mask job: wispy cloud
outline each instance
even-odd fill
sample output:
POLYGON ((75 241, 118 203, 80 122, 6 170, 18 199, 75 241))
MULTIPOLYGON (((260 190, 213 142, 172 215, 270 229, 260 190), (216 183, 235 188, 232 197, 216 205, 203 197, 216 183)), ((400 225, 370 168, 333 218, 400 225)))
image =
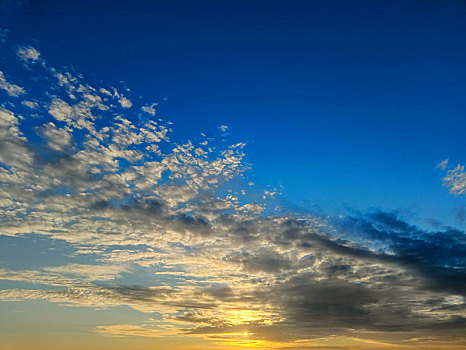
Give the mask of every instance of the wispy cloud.
POLYGON ((124 336, 130 336, 153 337, 164 337, 177 334, 180 332, 175 328, 168 328, 168 327, 152 329, 136 325, 122 324, 124 325, 119 325, 99 326, 96 328, 96 332, 106 336, 115 336, 119 337, 124 336))
POLYGON ((445 186, 449 188, 450 193, 460 195, 466 194, 466 172, 464 166, 459 164, 455 167, 449 166, 449 161, 447 159, 439 163, 438 167, 441 169, 446 171, 446 175, 443 179, 445 186))

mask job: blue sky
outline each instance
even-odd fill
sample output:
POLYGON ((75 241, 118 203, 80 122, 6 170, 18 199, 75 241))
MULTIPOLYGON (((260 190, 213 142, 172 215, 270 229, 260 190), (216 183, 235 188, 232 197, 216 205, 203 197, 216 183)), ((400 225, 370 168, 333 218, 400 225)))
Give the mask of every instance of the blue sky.
POLYGON ((375 349, 466 348, 463 330, 466 323, 466 171, 466 98, 466 4, 461 0, 347 1, 7 1, 0 3, 0 300, 6 311, 0 319, 0 331, 8 350, 104 348, 161 349, 310 348, 314 347, 375 349))
POLYGON ((463 203, 448 195, 441 185, 435 165, 447 157, 454 163, 463 162, 465 145, 464 100, 466 73, 466 34, 464 4, 460 1, 354 1, 295 1, 199 2, 167 1, 130 3, 117 1, 110 6, 104 2, 31 2, 26 6, 4 4, 4 24, 11 29, 10 36, 19 42, 40 42, 51 62, 68 63, 88 77, 115 84, 121 80, 137 94, 159 102, 158 113, 176 123, 179 138, 193 138, 222 124, 230 126, 231 138, 247 142, 247 158, 254 166, 255 182, 265 186, 282 187, 282 192, 293 202, 310 202, 336 214, 347 205, 364 211, 369 208, 402 209, 414 211, 425 217, 436 216, 453 225, 452 210, 463 203))

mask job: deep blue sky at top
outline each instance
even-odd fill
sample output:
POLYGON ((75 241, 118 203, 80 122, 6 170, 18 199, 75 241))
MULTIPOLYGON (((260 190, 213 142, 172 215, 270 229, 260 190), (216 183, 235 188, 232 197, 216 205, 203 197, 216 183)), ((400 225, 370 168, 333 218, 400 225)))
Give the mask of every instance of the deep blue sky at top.
POLYGON ((425 217, 430 216, 449 221, 455 208, 464 204, 464 199, 452 197, 441 185, 441 175, 434 165, 448 157, 454 163, 464 163, 466 159, 466 7, 462 0, 334 1, 330 0, 288 1, 46 1, 17 2, 2 0, 0 27, 10 29, 9 41, 35 45, 53 65, 72 64, 77 71, 93 79, 115 85, 121 80, 135 93, 151 101, 160 102, 158 115, 174 122, 175 137, 194 139, 201 131, 212 135, 219 124, 230 125, 231 139, 247 141, 247 160, 254 165, 253 176, 257 184, 283 185, 284 192, 291 201, 307 200, 329 209, 340 207, 345 203, 362 210, 372 207, 410 209, 425 217))

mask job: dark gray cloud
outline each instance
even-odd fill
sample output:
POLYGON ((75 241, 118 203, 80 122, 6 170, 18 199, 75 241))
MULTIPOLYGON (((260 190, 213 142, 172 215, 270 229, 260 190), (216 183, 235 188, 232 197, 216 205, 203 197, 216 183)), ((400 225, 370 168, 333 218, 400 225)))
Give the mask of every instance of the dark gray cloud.
MULTIPOLYGON (((380 259, 397 263, 419 274, 424 280, 424 287, 439 290, 449 291, 458 294, 466 295, 466 234, 462 231, 449 227, 445 227, 440 231, 427 232, 398 218, 394 213, 375 212, 362 217, 348 217, 339 224, 340 229, 347 231, 366 239, 375 245, 379 242, 387 248, 376 254, 380 259)), ((366 253, 360 256, 364 257, 366 253)))

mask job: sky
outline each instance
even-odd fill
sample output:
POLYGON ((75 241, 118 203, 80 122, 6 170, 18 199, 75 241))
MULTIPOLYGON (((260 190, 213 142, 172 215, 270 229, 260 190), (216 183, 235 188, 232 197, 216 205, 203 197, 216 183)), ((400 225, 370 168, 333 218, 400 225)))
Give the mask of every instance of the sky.
POLYGON ((0 0, 0 331, 0 348, 8 350, 52 349, 244 349, 466 349, 466 151, 466 64, 466 3, 460 0, 346 1, 226 1, 94 1, 0 0))

